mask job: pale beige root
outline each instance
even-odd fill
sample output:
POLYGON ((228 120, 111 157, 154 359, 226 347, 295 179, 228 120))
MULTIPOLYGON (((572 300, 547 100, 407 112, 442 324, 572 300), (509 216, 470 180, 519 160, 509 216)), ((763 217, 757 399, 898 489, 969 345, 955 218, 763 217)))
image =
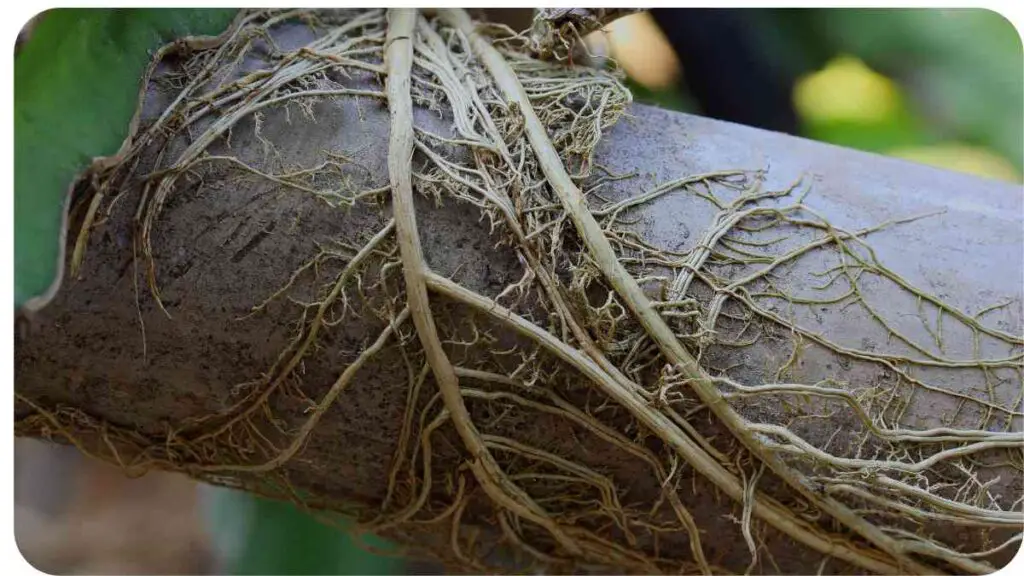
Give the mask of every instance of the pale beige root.
MULTIPOLYGON (((518 104, 524 118, 526 132, 548 181, 561 200, 565 211, 569 216, 597 265, 671 363, 680 369, 701 398, 743 443, 751 452, 764 461, 793 487, 824 510, 894 556, 898 563, 898 569, 926 573, 932 569, 911 559, 901 552, 897 544, 880 530, 864 521, 839 502, 816 494, 807 488, 807 482, 761 448, 739 416, 726 403, 693 357, 685 349, 653 306, 634 278, 623 267, 600 226, 590 212, 585 199, 563 166, 558 154, 516 76, 499 52, 478 36, 468 15, 461 11, 447 10, 441 13, 471 39, 472 44, 509 101, 518 104)), ((784 529, 784 525, 774 524, 777 528, 784 529)), ((786 532, 797 532, 792 527, 786 532)))
POLYGON ((439 339, 431 310, 424 277, 428 270, 424 260, 417 229, 412 187, 413 124, 410 74, 412 65, 412 48, 415 36, 416 11, 411 9, 393 9, 388 11, 388 29, 385 58, 387 73, 386 88, 391 118, 388 164, 397 234, 401 254, 409 308, 428 362, 435 376, 446 408, 472 459, 469 466, 486 493, 501 507, 545 527, 573 556, 581 553, 579 546, 522 491, 509 480, 486 447, 465 406, 459 388, 459 381, 439 339))

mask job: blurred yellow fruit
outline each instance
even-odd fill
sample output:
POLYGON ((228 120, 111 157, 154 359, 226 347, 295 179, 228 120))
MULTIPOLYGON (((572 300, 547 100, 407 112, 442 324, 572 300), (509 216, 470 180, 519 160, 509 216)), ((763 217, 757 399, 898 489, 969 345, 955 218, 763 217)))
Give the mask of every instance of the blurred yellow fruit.
POLYGON ((1017 183, 1021 183, 1021 175, 1008 160, 987 149, 960 143, 948 143, 939 145, 901 148, 890 151, 890 155, 917 162, 951 170, 1017 183))
POLYGON ((872 70, 861 61, 851 56, 840 56, 828 63, 824 68, 801 79, 794 88, 794 104, 799 115, 809 122, 850 121, 860 123, 875 123, 891 119, 899 109, 899 89, 890 79, 872 70))
POLYGON ((648 88, 655 90, 674 86, 680 74, 680 64, 673 49, 651 16, 648 12, 641 12, 618 19, 606 26, 603 32, 599 31, 588 36, 587 44, 596 51, 605 52, 597 47, 603 44, 613 57, 631 78, 648 88))

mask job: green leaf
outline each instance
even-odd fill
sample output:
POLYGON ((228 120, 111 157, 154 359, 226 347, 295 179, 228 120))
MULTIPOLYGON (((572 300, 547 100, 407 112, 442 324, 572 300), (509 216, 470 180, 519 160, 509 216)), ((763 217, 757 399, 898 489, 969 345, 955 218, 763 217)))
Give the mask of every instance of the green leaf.
MULTIPOLYGON (((260 498, 244 492, 222 488, 209 487, 206 511, 214 542, 226 559, 227 565, 220 568, 227 574, 327 575, 332 574, 396 574, 405 572, 403 561, 398 557, 374 555, 355 543, 352 536, 341 529, 323 524, 290 503, 260 498)), ((389 550, 389 543, 368 536, 363 542, 379 549, 389 550)))
POLYGON ((226 29, 237 10, 233 9, 57 9, 43 13, 30 38, 15 58, 15 308, 50 291, 58 277, 64 204, 70 184, 94 157, 114 154, 127 136, 128 126, 136 106, 142 74, 150 60, 150 51, 185 35, 217 35, 226 29))
POLYGON ((966 141, 992 148, 1020 168, 1024 168, 1024 136, 1020 128, 1024 121, 1024 53, 1020 36, 1012 24, 998 13, 983 9, 912 9, 831 9, 802 11, 805 25, 827 43, 832 51, 855 54, 872 67, 900 81, 907 89, 913 105, 930 125, 948 139, 966 141))

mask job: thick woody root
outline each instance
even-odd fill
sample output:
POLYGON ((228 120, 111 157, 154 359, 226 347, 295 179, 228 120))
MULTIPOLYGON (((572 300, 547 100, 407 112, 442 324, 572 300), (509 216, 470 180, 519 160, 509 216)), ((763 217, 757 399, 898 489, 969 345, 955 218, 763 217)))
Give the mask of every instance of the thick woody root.
MULTIPOLYGON (((769 529, 862 571, 897 573, 990 572, 988 558, 1020 543, 1021 496, 999 489, 1000 474, 1022 473, 1021 396, 1024 339, 985 320, 1005 303, 969 315, 887 269, 868 244, 870 234, 932 215, 910 215, 856 231, 836 228, 809 205, 807 183, 769 191, 764 171, 727 170, 681 178, 618 201, 604 199, 601 189, 632 174, 615 174, 592 160, 600 136, 623 115, 631 98, 615 73, 532 60, 529 39, 499 31, 488 37, 460 10, 245 12, 223 36, 194 47, 176 73, 157 75, 155 64, 145 79, 177 86, 163 114, 134 134, 118 158, 95 166, 70 264, 74 274, 84 265, 91 234, 123 203, 134 202, 136 265, 162 309, 153 239, 161 211, 182 186, 219 178, 316 198, 332 210, 366 210, 379 223, 367 233, 312 247, 308 259, 239 322, 282 308, 296 312, 295 335, 259 380, 238 384, 232 405, 150 437, 65 407, 17 396, 36 413, 17 422, 19 433, 59 436, 133 474, 161 467, 290 499, 312 509, 352 514, 364 528, 413 544, 441 536, 444 562, 471 571, 533 568, 643 572, 777 571, 765 535, 769 529), (323 418, 367 366, 384 355, 402 359, 408 382, 401 428, 381 503, 333 501, 293 485, 287 471, 316 435, 323 418), (387 187, 359 187, 361 169, 342 151, 327 150, 310 166, 289 164, 262 128, 275 115, 316 121, 316 103, 352 99, 386 105, 390 113, 387 187), (424 256, 416 196, 472 207, 487 224, 498 248, 515 254, 521 275, 489 294, 478 293, 432 267, 424 256), (688 194, 718 211, 697 243, 685 250, 653 246, 631 226, 637 215, 671 194, 688 194), (725 568, 706 554, 709 521, 691 511, 698 482, 722 503, 751 556, 742 566, 725 568), (376 328, 323 392, 311 398, 305 363, 330 352, 324 338, 357 317, 376 328), (808 314, 827 305, 870 317, 887 347, 851 345, 808 327, 808 314), (790 343, 788 358, 759 358, 757 366, 721 366, 727 350, 753 348, 763 338, 790 343), (915 340, 905 318, 890 318, 872 298, 879 284, 906 296, 909 317, 925 326, 930 341, 915 340), (908 416, 913 402, 950 401, 957 411, 942 427, 920 426, 908 416), (966 548, 934 536, 940 525, 978 527, 987 548, 966 548), (303 21, 315 36, 299 49, 283 50, 273 40, 278 25, 303 21), (648 470, 646 500, 637 502, 609 455, 648 470), (799 381, 802 358, 827 354, 839 368, 828 381, 799 381), (581 443, 543 443, 523 423, 547 421, 581 443), (414 105, 440 112, 451 124, 447 134, 414 123, 414 105), (869 366, 880 376, 870 382, 844 379, 850 365, 869 366), (809 254, 827 254, 832 264, 824 271, 801 267, 809 254), (243 73, 238 64, 257 50, 268 65, 243 73), (948 373, 978 386, 951 390, 948 373), (604 445, 601 458, 573 448, 604 445), (810 288, 791 281, 807 276, 821 281, 810 288), (821 434, 825 421, 844 423, 821 434)), ((544 44, 571 46, 571 37, 544 44)))

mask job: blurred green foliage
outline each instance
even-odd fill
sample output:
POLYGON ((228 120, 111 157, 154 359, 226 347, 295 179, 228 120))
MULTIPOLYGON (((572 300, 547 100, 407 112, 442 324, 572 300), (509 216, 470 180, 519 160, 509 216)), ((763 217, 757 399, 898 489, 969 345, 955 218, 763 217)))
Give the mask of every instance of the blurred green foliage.
MULTIPOLYGON (((345 520, 340 527, 326 525, 288 502, 265 499, 243 492, 222 488, 209 488, 208 503, 204 511, 213 541, 227 565, 222 567, 223 573, 235 575, 272 574, 282 575, 395 574, 404 572, 404 561, 396 556, 374 554, 359 545, 353 536, 345 530, 345 520)), ((379 550, 388 551, 395 549, 392 545, 378 538, 367 536, 362 542, 379 550)))
POLYGON ((811 32, 822 38, 819 42, 835 50, 856 55, 874 69, 896 79, 907 92, 914 114, 919 117, 920 143, 929 143, 944 139, 954 139, 990 148, 1013 162, 1019 170, 1024 168, 1024 59, 1020 37, 1012 24, 996 12, 978 9, 891 9, 887 10, 816 10, 811 32))
POLYGON ((42 14, 29 39, 15 56, 14 97, 15 165, 15 308, 44 293, 56 278, 61 238, 62 206, 72 180, 94 157, 114 154, 127 136, 129 122, 135 110, 142 73, 150 59, 149 51, 187 34, 218 34, 225 29, 237 10, 229 9, 55 9, 42 14))
MULTIPOLYGON (((803 118, 803 135, 839 145, 880 152, 911 146, 923 146, 956 141, 986 148, 1008 160, 1019 172, 1024 171, 1024 56, 1020 36, 1012 24, 996 12, 980 9, 753 9, 744 11, 753 33, 782 76, 797 78, 821 69, 838 56, 853 55, 870 68, 896 81, 903 96, 898 111, 885 122, 817 122, 803 118)), ((686 102, 671 90, 654 93, 637 92, 637 99, 671 107, 673 102, 686 102)))

